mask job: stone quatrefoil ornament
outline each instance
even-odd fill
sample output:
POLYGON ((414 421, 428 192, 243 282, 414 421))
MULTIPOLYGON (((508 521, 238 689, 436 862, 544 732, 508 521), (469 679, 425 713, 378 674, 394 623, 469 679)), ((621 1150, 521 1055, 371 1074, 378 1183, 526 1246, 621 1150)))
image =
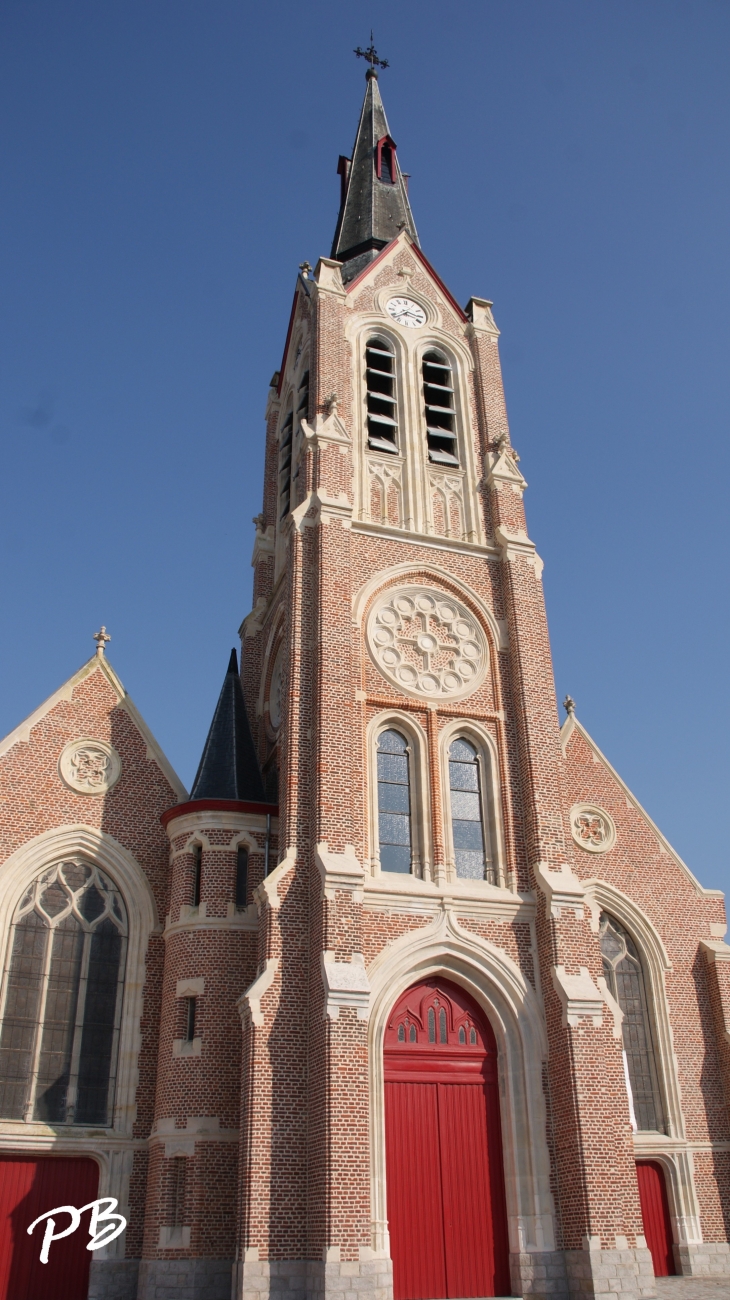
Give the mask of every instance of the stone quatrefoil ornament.
POLYGON ((488 664, 488 648, 484 631, 470 612, 459 601, 432 588, 409 586, 386 592, 376 604, 369 617, 367 638, 370 654, 382 675, 400 690, 410 695, 432 698, 458 698, 472 693, 484 679, 488 664))

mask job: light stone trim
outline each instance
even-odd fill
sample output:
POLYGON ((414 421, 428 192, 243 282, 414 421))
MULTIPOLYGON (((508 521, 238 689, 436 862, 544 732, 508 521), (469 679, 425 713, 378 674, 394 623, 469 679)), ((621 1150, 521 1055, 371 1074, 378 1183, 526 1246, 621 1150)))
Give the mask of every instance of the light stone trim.
MULTIPOLYGON (((140 1025, 146 976, 145 961, 150 934, 161 932, 154 899, 148 879, 131 853, 107 833, 85 824, 72 824, 44 832, 16 850, 0 868, 0 936, 2 940, 2 970, 7 971, 12 919, 16 907, 32 880, 45 869, 66 858, 85 859, 106 871, 119 890, 126 905, 129 929, 119 1043, 114 1115, 114 1131, 130 1136, 136 1115, 136 1093, 138 1081, 138 1057, 141 1045, 140 1025)), ((0 991, 4 1000, 5 988, 0 991)))
POLYGON ((358 1019, 367 1021, 369 1017, 370 986, 362 954, 353 952, 349 963, 336 961, 334 952, 327 950, 321 953, 321 965, 325 996, 324 1016, 329 1019, 338 1020, 341 1007, 356 1009, 358 1019))
POLYGON ((162 1249, 179 1249, 177 1248, 189 1249, 191 1237, 191 1228, 188 1226, 178 1226, 162 1225, 159 1229, 158 1247, 162 1249))
POLYGON ((187 792, 163 751, 106 658, 95 654, 75 674, 0 742, 0 758, 17 743, 28 743, 32 729, 60 702, 72 700, 75 687, 96 671, 101 671, 117 697, 117 706, 125 710, 145 742, 147 759, 156 763, 181 802, 187 798, 187 792))
POLYGON ((321 1261, 311 1260, 259 1261, 256 1247, 244 1251, 244 1258, 233 1265, 232 1300, 352 1300, 361 1296, 370 1300, 392 1300, 393 1292, 391 1259, 386 1255, 363 1257, 363 1248, 359 1260, 350 1262, 339 1261, 340 1247, 325 1248, 325 1258, 321 1261))
POLYGON ((320 874, 323 897, 334 901, 338 889, 352 893, 353 902, 362 903, 364 896, 364 885, 366 874, 356 855, 354 846, 346 845, 343 854, 330 852, 326 840, 315 844, 315 862, 320 874))
POLYGON ((609 813, 598 805, 587 803, 579 803, 572 806, 569 813, 570 828, 573 840, 584 852, 599 853, 607 852, 615 846, 617 835, 615 824, 609 813), (601 823, 605 838, 595 844, 591 838, 584 838, 579 829, 580 819, 591 818, 601 823))
POLYGON ((318 489, 309 493, 299 505, 291 511, 287 518, 299 534, 306 528, 312 528, 338 521, 347 529, 351 526, 353 507, 345 493, 340 492, 337 497, 331 496, 322 489, 318 489))
POLYGON ((261 1001, 274 982, 280 963, 279 958, 267 958, 264 968, 253 982, 237 1001, 236 1005, 242 1018, 248 1014, 253 1026, 262 1027, 265 1023, 265 1015, 261 1008, 261 1001))
MULTIPOLYGON (((497 651, 509 650, 508 628, 505 621, 497 619, 488 605, 469 585, 449 571, 434 564, 423 564, 415 561, 402 563, 379 571, 363 584, 353 597, 353 622, 358 628, 362 627, 372 599, 376 592, 407 582, 409 578, 418 583, 430 580, 444 587, 444 598, 448 599, 453 590, 456 598, 471 604, 481 618, 491 644, 490 649, 497 651)), ((453 546, 446 546, 449 551, 453 550, 453 546)))
POLYGON ((256 931, 258 927, 258 910, 255 904, 251 904, 244 910, 237 910, 233 904, 226 917, 207 917, 204 912, 201 916, 198 909, 190 909, 193 915, 188 913, 175 922, 169 921, 169 913, 163 936, 166 942, 173 936, 182 933, 221 930, 256 931))
POLYGON ((532 865, 539 886, 546 898, 546 913, 548 918, 561 919, 564 911, 572 911, 577 920, 583 920, 585 913, 585 893, 583 884, 568 865, 564 864, 559 871, 551 870, 547 863, 539 862, 532 865))
POLYGON ((420 550, 424 547, 438 551, 446 551, 450 554, 460 554, 472 557, 477 556, 490 560, 499 560, 501 556, 498 548, 488 544, 449 538, 398 527, 394 525, 377 523, 371 520, 360 519, 352 523, 352 532, 374 535, 396 541, 400 544, 416 547, 420 550))
POLYGON ((70 789, 77 793, 96 798, 104 797, 116 784, 122 773, 122 760, 116 749, 107 741, 89 737, 75 739, 67 743, 61 752, 58 762, 58 774, 63 783, 70 789), (104 765, 100 783, 92 787, 81 777, 76 769, 83 754, 99 759, 104 765))
POLYGON ((289 847, 284 857, 278 864, 260 883, 254 892, 254 900, 259 908, 267 906, 273 910, 278 912, 282 901, 279 895, 278 888, 280 884, 297 863, 297 848, 289 847))
POLYGON ((603 1024, 603 1011, 604 1001, 601 991, 594 983, 587 968, 581 965, 579 975, 567 975, 565 965, 552 966, 551 973, 554 988, 561 1002, 563 1011, 562 1020, 563 1027, 576 1026, 583 1020, 590 1020, 594 1026, 599 1027, 603 1024))
POLYGON ((205 982, 204 977, 195 977, 178 979, 176 983, 176 998, 197 997, 203 995, 205 982))
POLYGON ((624 1300, 643 1300, 656 1295, 656 1287, 650 1252, 647 1248, 643 1236, 637 1236, 637 1247, 624 1249, 601 1249, 599 1237, 584 1238, 584 1249, 565 1251, 565 1264, 571 1297, 615 1296, 618 1292, 624 1300))
POLYGON ((501 557, 504 562, 511 562, 517 559, 523 559, 533 567, 537 579, 541 580, 544 564, 542 560, 537 554, 535 545, 529 538, 523 529, 518 529, 515 533, 499 524, 495 530, 495 536, 501 548, 501 557))
POLYGON ((382 873, 374 878, 365 878, 365 906, 370 910, 436 917, 446 908, 465 918, 488 919, 507 924, 516 920, 531 923, 535 921, 536 909, 534 895, 514 893, 508 889, 490 885, 487 881, 471 881, 459 879, 443 886, 408 875, 397 876, 393 873, 382 873))
POLYGON ((560 734, 563 753, 565 755, 574 732, 579 732, 591 750, 596 760, 606 768, 624 794, 630 806, 642 817, 653 833, 662 849, 670 855, 692 885, 697 894, 704 898, 724 898, 724 891, 717 889, 703 887, 691 870, 672 846, 597 745, 572 711, 562 726, 560 734))
MULTIPOLYGON (((214 810, 203 807, 198 811, 190 811, 171 817, 167 824, 167 835, 170 840, 183 836, 190 837, 190 842, 202 842, 204 833, 201 828, 228 830, 233 835, 240 832, 253 831, 266 832, 266 814, 252 813, 233 810, 214 810)), ((278 829, 278 817, 272 817, 272 834, 278 829)), ((214 850, 219 849, 225 851, 224 846, 213 846, 214 850)))
POLYGON ((518 468, 515 460, 508 447, 500 452, 487 452, 485 456, 485 469, 487 485, 492 488, 500 484, 506 484, 521 500, 524 490, 529 486, 518 468))
POLYGON ((166 1159, 177 1157, 194 1158, 196 1141, 215 1142, 237 1142, 239 1138, 239 1129, 221 1129, 219 1117, 201 1116, 192 1116, 187 1118, 185 1130, 177 1129, 175 1117, 158 1119, 148 1140, 150 1146, 164 1144, 166 1159))
POLYGON ((202 1051, 202 1039, 197 1037, 192 1040, 178 1039, 173 1039, 172 1050, 172 1054, 174 1058, 197 1058, 201 1057, 202 1051))
POLYGON ((546 1138, 545 1101, 542 1086, 542 1063, 548 1052, 542 1005, 517 966, 500 947, 460 927, 452 910, 446 906, 429 925, 405 934, 383 950, 368 968, 372 994, 369 1036, 372 1246, 376 1252, 388 1253, 383 1060, 383 1042, 387 1020, 394 1002, 411 984, 440 975, 454 980, 473 996, 489 1018, 498 1043, 501 1114, 510 1250, 554 1252, 554 1207, 550 1190, 550 1166, 546 1138))

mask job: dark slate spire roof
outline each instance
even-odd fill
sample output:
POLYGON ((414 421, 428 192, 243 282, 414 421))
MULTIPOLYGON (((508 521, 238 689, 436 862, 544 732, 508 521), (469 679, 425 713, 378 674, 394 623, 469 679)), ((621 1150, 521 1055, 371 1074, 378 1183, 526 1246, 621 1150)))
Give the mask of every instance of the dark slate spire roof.
POLYGON ((247 717, 235 650, 232 649, 228 668, 190 795, 190 801, 209 799, 260 802, 267 802, 247 717))
POLYGON ((367 87, 351 161, 341 157, 339 170, 343 178, 341 206, 331 256, 343 263, 343 278, 346 282, 353 279, 405 227, 417 245, 418 238, 408 198, 406 183, 396 157, 396 184, 378 178, 376 168, 377 143, 390 134, 375 71, 370 68, 366 75, 367 87))

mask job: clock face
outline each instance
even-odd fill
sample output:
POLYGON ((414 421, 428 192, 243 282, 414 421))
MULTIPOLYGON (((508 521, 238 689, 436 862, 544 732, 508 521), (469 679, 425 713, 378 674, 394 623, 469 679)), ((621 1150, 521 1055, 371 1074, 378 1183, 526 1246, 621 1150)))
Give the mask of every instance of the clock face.
POLYGON ((426 322, 426 314, 421 306, 411 299, 404 297, 396 297, 389 300, 386 305, 386 309, 390 316, 399 324, 406 327, 420 327, 426 322))

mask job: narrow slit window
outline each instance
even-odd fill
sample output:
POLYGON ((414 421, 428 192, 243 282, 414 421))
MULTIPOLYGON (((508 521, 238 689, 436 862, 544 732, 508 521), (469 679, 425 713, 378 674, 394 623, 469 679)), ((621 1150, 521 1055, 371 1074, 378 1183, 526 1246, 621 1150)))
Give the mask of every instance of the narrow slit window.
POLYGON ((366 346, 367 427, 368 447, 373 450, 394 454, 398 452, 397 440, 398 428, 397 405, 395 386, 395 355, 390 345, 381 339, 371 339, 366 346))
POLYGON ((185 1027, 186 1031, 185 1036, 187 1042, 191 1042, 195 1039, 196 1017, 196 997, 187 997, 185 1011, 186 1022, 185 1027))
POLYGON ((235 905, 238 910, 244 910, 247 906, 248 882, 248 850, 243 846, 239 846, 237 850, 236 875, 235 896, 235 905))
POLYGON ((192 907, 199 907, 201 899, 202 861, 202 845, 196 844, 193 848, 193 871, 192 894, 192 907))
POLYGON ((461 878, 487 880, 491 883, 495 883, 494 867, 487 857, 483 813, 483 805, 478 757, 475 748, 465 740, 460 738, 453 741, 449 751, 449 775, 452 835, 457 876, 461 878))
POLYGON ((290 410, 282 425, 279 442, 278 490, 279 500, 279 521, 283 520, 289 512, 291 493, 291 469, 293 434, 293 411, 290 410))
POLYGON ((446 1044, 448 1040, 447 1029, 447 1021, 446 1010, 442 1007, 439 1012, 439 1040, 441 1044, 446 1044))
POLYGON ((405 1026, 401 1023, 398 1028, 398 1042, 406 1042, 406 1037, 405 1026))
POLYGON ((436 1029, 435 1012, 433 1008, 429 1008, 428 1013, 428 1037, 429 1043, 436 1043, 436 1029))
POLYGON ((413 1043, 417 1042, 417 1033, 415 1025, 411 1025, 409 1032, 409 1041, 413 1043))
POLYGON ((393 730, 385 730, 378 737, 377 757, 379 846, 381 867, 384 871, 409 873, 412 868, 409 758, 406 740, 401 734, 393 730))
POLYGON ((392 140, 387 136, 378 141, 376 157, 376 170, 378 179, 387 184, 395 184, 397 179, 396 160, 396 147, 392 140))
POLYGON ((459 1029, 459 1033, 458 1036, 460 1044, 465 1045, 466 1043, 466 1034, 465 1029, 462 1025, 459 1029))
POLYGON ((186 1157, 175 1157, 172 1163, 173 1167, 172 1178, 172 1218, 174 1227, 184 1226, 186 1193, 186 1157))
POLYGON ((639 953, 631 936, 615 918, 602 912, 600 919, 600 942, 605 978, 611 993, 618 1002, 624 1016, 622 1024, 623 1044, 635 1117, 638 1130, 664 1132, 664 1121, 644 974, 639 953))
POLYGON ((445 355, 435 350, 430 350, 423 356, 422 371, 428 453, 431 462, 451 467, 459 465, 455 422, 454 389, 452 368, 445 355))

